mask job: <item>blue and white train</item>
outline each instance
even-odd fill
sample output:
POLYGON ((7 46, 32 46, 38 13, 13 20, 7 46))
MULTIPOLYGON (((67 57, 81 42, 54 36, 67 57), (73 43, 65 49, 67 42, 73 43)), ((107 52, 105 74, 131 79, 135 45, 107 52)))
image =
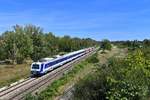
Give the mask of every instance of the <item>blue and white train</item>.
POLYGON ((88 48, 72 52, 67 54, 54 59, 52 58, 46 58, 41 60, 37 62, 33 62, 31 65, 31 75, 33 76, 37 76, 45 74, 49 71, 50 71, 56 68, 61 66, 62 65, 66 63, 82 56, 90 52, 95 48, 92 47, 90 48, 88 48))

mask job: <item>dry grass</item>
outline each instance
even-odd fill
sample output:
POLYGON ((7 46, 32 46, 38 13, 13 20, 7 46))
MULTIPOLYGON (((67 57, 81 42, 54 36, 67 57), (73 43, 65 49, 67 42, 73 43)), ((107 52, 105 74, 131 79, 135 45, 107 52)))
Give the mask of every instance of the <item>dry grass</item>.
POLYGON ((103 64, 107 63, 108 58, 115 56, 116 57, 123 57, 127 54, 127 50, 125 49, 120 49, 115 47, 114 49, 113 47, 111 51, 106 51, 106 53, 101 54, 101 52, 98 53, 98 59, 99 59, 101 64, 103 64))
POLYGON ((30 74, 30 65, 28 64, 21 64, 17 65, 0 65, 0 87, 2 87, 10 84, 20 79, 28 77, 30 74))

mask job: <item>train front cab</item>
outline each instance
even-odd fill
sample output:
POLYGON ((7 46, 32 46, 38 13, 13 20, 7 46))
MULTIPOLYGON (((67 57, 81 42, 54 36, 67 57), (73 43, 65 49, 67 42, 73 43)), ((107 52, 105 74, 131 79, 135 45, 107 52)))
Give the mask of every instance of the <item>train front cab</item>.
POLYGON ((41 72, 42 68, 42 64, 40 63, 32 63, 31 68, 31 77, 40 76, 44 74, 42 73, 41 72))

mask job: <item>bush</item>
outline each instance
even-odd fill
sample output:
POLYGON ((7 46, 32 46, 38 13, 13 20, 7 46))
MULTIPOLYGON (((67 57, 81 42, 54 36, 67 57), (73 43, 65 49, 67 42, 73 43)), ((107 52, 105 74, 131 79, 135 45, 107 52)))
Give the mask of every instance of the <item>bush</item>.
POLYGON ((150 70, 149 65, 150 67, 150 61, 146 59, 143 55, 143 52, 139 50, 138 50, 136 51, 135 51, 130 54, 125 58, 124 59, 114 58, 109 59, 108 63, 104 65, 97 64, 96 67, 96 72, 91 75, 90 75, 83 80, 80 81, 75 87, 74 95, 75 99, 79 99, 84 100, 84 99, 89 100, 103 100, 107 99, 112 100, 145 100, 149 96, 150 90, 150 70))
POLYGON ((103 51, 106 50, 111 50, 112 46, 110 41, 106 39, 104 39, 101 44, 101 48, 103 51))
POLYGON ((98 63, 99 61, 97 57, 97 53, 93 55, 87 59, 87 62, 90 63, 98 63))

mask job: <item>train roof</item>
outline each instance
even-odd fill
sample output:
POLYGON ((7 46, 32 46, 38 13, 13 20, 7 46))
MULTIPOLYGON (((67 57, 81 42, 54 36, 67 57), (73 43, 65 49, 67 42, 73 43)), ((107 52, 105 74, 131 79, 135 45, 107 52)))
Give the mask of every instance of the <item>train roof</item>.
POLYGON ((53 60, 55 58, 43 58, 38 61, 40 62, 45 62, 53 60))
POLYGON ((76 51, 66 54, 67 55, 63 55, 63 56, 67 56, 77 53, 84 51, 84 49, 76 51))
MULTIPOLYGON (((74 54, 87 50, 85 49, 80 49, 82 50, 75 51, 64 55, 54 59, 55 58, 43 58, 38 61, 41 63, 45 63, 54 61, 64 57, 69 56, 73 54, 74 54)), ((35 61, 34 63, 36 63, 35 61)))

